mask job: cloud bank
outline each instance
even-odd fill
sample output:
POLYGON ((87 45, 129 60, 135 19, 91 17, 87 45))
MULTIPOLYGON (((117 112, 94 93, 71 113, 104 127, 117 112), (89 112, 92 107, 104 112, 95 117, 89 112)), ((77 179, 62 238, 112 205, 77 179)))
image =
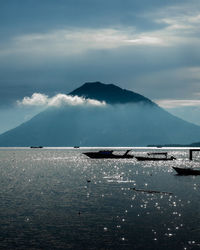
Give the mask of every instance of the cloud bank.
POLYGON ((134 27, 130 28, 124 27, 122 28, 106 28, 102 29, 82 28, 76 28, 72 29, 68 28, 60 30, 53 30, 48 32, 42 33, 33 33, 22 35, 17 36, 10 40, 9 45, 4 46, 0 46, 0 57, 9 56, 15 56, 19 54, 35 58, 36 57, 64 57, 68 56, 79 55, 88 51, 89 50, 107 50, 121 47, 141 45, 144 46, 163 46, 167 44, 159 34, 149 33, 141 33, 136 32, 134 27))
MULTIPOLYGON (((45 31, 29 32, 22 34, 15 35, 10 39, 0 44, 0 57, 23 55, 35 58, 36 57, 64 57, 78 55, 85 53, 89 50, 108 50, 122 47, 145 46, 168 46, 187 45, 188 43, 198 45, 199 43, 199 29, 200 15, 198 11, 194 11, 191 7, 187 6, 188 10, 189 11, 185 12, 183 6, 175 6, 157 10, 156 12, 145 13, 150 23, 151 20, 160 27, 152 30, 150 29, 145 30, 137 28, 137 22, 132 25, 114 25, 102 27, 73 27, 67 26, 60 29, 49 29, 45 31)), ((140 18, 145 18, 141 14, 140 18)))
POLYGON ((165 99, 163 100, 155 100, 156 103, 160 106, 164 108, 170 109, 182 107, 200 107, 200 100, 175 100, 169 99, 165 99))
POLYGON ((35 93, 30 97, 25 97, 21 100, 18 100, 17 103, 18 105, 27 106, 33 106, 52 107, 71 106, 80 106, 84 105, 93 106, 105 106, 106 104, 104 101, 102 102, 92 99, 87 99, 82 97, 63 94, 60 93, 52 97, 48 97, 48 95, 43 94, 39 93, 35 93))

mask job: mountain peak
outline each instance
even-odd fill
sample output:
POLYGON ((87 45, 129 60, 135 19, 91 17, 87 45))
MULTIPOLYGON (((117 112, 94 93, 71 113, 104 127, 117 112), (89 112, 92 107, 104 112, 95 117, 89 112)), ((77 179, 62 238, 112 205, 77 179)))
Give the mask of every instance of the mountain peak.
POLYGON ((107 103, 112 104, 116 104, 135 103, 142 102, 146 104, 155 105, 152 101, 145 97, 141 95, 131 91, 124 89, 121 88, 113 84, 105 84, 98 81, 96 82, 87 82, 85 83, 80 87, 71 92, 70 95, 76 96, 74 95, 81 96, 86 98, 95 99, 100 101, 104 101, 107 103))

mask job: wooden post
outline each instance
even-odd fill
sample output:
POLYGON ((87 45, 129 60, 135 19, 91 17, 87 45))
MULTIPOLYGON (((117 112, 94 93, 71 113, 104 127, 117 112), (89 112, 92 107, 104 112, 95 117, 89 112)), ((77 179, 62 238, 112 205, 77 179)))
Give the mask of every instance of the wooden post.
POLYGON ((192 160, 192 154, 193 150, 191 149, 189 149, 189 160, 192 160))
POLYGON ((200 149, 189 149, 189 160, 192 160, 193 156, 193 154, 191 154, 195 151, 200 151, 200 149))

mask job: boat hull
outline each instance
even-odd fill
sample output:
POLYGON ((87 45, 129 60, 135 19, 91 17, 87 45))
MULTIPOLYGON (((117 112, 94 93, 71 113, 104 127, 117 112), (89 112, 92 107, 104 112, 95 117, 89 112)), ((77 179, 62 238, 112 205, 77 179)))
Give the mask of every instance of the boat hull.
POLYGON ((185 168, 173 167, 174 170, 180 175, 200 175, 200 170, 196 170, 191 168, 185 168))
POLYGON ((139 161, 168 161, 175 160, 175 158, 174 157, 164 158, 166 157, 161 158, 155 157, 147 157, 139 156, 135 156, 135 158, 139 161))

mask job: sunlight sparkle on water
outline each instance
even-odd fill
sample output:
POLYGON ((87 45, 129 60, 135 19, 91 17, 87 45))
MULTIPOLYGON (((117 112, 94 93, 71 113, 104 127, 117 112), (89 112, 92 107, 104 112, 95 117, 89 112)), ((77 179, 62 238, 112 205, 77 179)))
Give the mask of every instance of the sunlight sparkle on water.
MULTIPOLYGON (((36 248, 40 242, 55 239, 49 246, 56 248, 61 242, 63 246, 71 246, 75 249, 79 249, 87 238, 90 249, 96 244, 103 249, 109 244, 110 249, 115 249, 124 246, 128 249, 133 249, 133 246, 150 246, 153 250, 158 246, 162 249, 181 249, 188 249, 192 246, 197 247, 199 242, 198 219, 195 215, 199 213, 199 193, 200 177, 177 176, 171 166, 190 166, 192 163, 187 160, 187 152, 179 151, 170 152, 179 159, 173 162, 153 162, 141 163, 134 160, 108 160, 93 160, 82 155, 82 151, 66 150, 41 150, 33 151, 28 150, 14 151, 0 151, 0 158, 1 180, 0 184, 1 196, 1 231, 7 233, 5 239, 1 238, 9 249, 13 230, 17 230, 19 224, 24 231, 16 240, 25 246, 28 235, 32 235, 32 248, 36 248), (73 240, 80 236, 80 241, 73 240), (46 232, 45 236, 40 232, 46 232)), ((198 161, 193 164, 198 166, 198 161)), ((147 152, 138 152, 144 154, 147 152)))

